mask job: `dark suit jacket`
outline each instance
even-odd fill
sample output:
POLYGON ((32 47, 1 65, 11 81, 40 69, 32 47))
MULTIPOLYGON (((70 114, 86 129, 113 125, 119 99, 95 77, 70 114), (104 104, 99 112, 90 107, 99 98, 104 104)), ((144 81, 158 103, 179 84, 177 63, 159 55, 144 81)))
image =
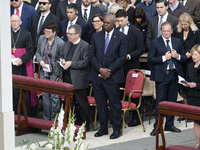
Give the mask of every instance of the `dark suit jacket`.
MULTIPOLYGON (((168 63, 167 61, 163 62, 162 57, 167 51, 167 49, 163 40, 162 36, 160 36, 152 41, 148 54, 148 63, 151 64, 151 75, 150 79, 157 82, 162 82, 163 78, 164 79, 166 72, 168 63)), ((180 61, 179 61, 176 59, 172 58, 174 64, 178 75, 183 76, 183 73, 181 63, 186 61, 187 59, 181 42, 179 39, 171 37, 172 44, 172 48, 176 50, 179 55, 180 53, 181 57, 180 61)))
POLYGON ((194 22, 196 23, 200 21, 199 13, 200 7, 200 0, 187 0, 186 5, 185 3, 185 7, 189 9, 190 10, 190 14, 194 22))
POLYGON ((111 70, 111 77, 105 80, 110 84, 116 84, 124 82, 125 77, 124 74, 124 69, 123 65, 126 59, 127 51, 127 40, 126 35, 122 33, 116 29, 114 29, 113 33, 111 38, 105 55, 104 56, 105 38, 105 32, 104 30, 96 33, 93 35, 91 47, 90 52, 90 61, 92 66, 91 69, 90 75, 90 79, 93 83, 94 82, 101 84, 102 80, 98 75, 99 75, 99 69, 102 68, 107 68, 111 70))
POLYGON ((190 13, 189 9, 184 6, 180 3, 179 3, 178 7, 173 11, 169 8, 167 9, 169 10, 167 10, 169 14, 170 14, 178 19, 179 19, 179 18, 182 13, 186 13, 190 14, 190 13))
MULTIPOLYGON (((52 4, 50 10, 53 14, 57 14, 56 13, 57 6, 60 1, 61 0, 52 0, 52 4)), ((36 5, 39 0, 31 0, 31 4, 29 4, 35 8, 36 5)))
MULTIPOLYGON (((57 16, 56 16, 52 13, 50 12, 46 18, 43 24, 39 33, 38 38, 42 35, 44 34, 44 28, 47 23, 51 22, 55 22, 57 25, 57 35, 60 36, 60 22, 57 16)), ((41 15, 38 15, 33 18, 33 22, 31 28, 31 33, 33 41, 34 46, 38 45, 37 44, 36 41, 37 34, 37 30, 39 21, 41 15)))
MULTIPOLYGON (((151 41, 156 38, 157 38, 158 28, 158 20, 159 20, 158 16, 153 16, 155 17, 151 18, 148 24, 148 28, 147 32, 146 41, 147 48, 149 49, 151 41)), ((167 21, 171 23, 173 27, 173 29, 175 29, 178 23, 178 19, 173 16, 169 14, 168 13, 167 21)))
MULTIPOLYGON (((33 17, 37 15, 37 13, 34 8, 35 7, 33 7, 29 5, 24 3, 22 9, 21 19, 22 21, 21 28, 22 28, 30 32, 31 28, 32 21, 33 17)), ((14 9, 12 5, 10 7, 11 11, 11 15, 15 14, 14 13, 14 9)))
MULTIPOLYGON (((94 27, 92 25, 92 18, 94 15, 100 13, 98 14, 103 14, 102 10, 98 8, 94 7, 91 5, 91 8, 89 18, 87 23, 89 24, 90 28, 94 27)), ((79 11, 78 16, 79 18, 83 20, 84 20, 83 17, 81 9, 81 4, 78 8, 78 13, 79 11)))
POLYGON ((189 82, 195 82, 197 86, 195 87, 197 88, 187 88, 187 95, 190 96, 196 97, 200 97, 199 93, 200 91, 200 66, 198 66, 198 69, 199 73, 195 72, 194 67, 194 62, 193 62, 189 64, 187 68, 187 75, 186 80, 189 82))
MULTIPOLYGON (((131 57, 131 59, 130 60, 126 60, 125 64, 124 65, 126 73, 129 71, 127 70, 134 69, 138 69, 140 68, 140 64, 139 59, 140 55, 142 55, 144 51, 144 44, 143 35, 140 29, 137 28, 132 25, 130 25, 129 28, 127 36, 127 55, 128 53, 131 57)), ((120 29, 119 27, 118 29, 120 29)))
MULTIPOLYGON (((82 29, 82 36, 81 36, 83 40, 87 41, 88 43, 88 33, 90 29, 88 24, 84 21, 82 19, 78 18, 76 22, 76 24, 80 25, 82 29)), ((69 20, 67 19, 66 19, 62 21, 61 24, 61 36, 63 36, 63 39, 65 42, 68 41, 66 33, 66 31, 68 24, 69 20)))
MULTIPOLYGON (((66 10, 67 5, 68 7, 68 0, 64 0, 64 1, 59 2, 57 6, 56 14, 60 20, 61 21, 65 19, 67 19, 66 10)), ((81 4, 81 0, 76 0, 76 5, 79 7, 81 4)))
MULTIPOLYGON (((83 89, 88 88, 89 84, 89 68, 90 70, 89 63, 89 51, 90 47, 88 43, 81 39, 77 46, 71 61, 72 61, 70 69, 70 73, 72 84, 73 84, 75 89, 83 89)), ((62 58, 66 58, 66 57, 68 53, 70 48, 71 42, 67 41, 69 42, 66 42, 63 49, 63 53, 62 58)))

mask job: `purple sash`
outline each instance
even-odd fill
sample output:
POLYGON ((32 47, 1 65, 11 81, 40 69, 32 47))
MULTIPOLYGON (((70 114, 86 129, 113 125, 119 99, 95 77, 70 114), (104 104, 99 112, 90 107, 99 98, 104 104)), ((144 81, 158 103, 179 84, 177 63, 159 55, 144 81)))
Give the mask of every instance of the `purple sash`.
MULTIPOLYGON (((32 60, 33 59, 29 60, 26 64, 27 76, 29 77, 33 77, 34 79, 34 74, 32 60)), ((18 48, 14 51, 15 50, 11 49, 12 51, 12 55, 13 55, 17 58, 19 58, 26 53, 26 48, 18 48)), ((36 98, 36 91, 31 91, 31 107, 35 107, 37 103, 36 98)))

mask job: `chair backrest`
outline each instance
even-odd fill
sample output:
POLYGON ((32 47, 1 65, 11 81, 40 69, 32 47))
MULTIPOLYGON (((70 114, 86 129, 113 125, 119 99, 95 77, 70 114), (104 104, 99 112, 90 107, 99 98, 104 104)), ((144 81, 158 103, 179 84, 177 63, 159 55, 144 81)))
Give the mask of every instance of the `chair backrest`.
MULTIPOLYGON (((127 75, 125 89, 125 95, 128 96, 129 96, 130 93, 137 90, 139 91, 143 91, 144 83, 145 79, 145 75, 141 70, 135 69, 131 69, 128 73, 127 75)), ((136 93, 132 94, 131 98, 138 98, 142 95, 139 93, 136 93)))

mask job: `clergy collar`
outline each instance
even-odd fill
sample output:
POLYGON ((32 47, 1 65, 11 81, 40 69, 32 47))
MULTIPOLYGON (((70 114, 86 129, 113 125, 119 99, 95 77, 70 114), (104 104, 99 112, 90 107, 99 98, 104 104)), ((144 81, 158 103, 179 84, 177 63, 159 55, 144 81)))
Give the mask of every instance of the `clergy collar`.
POLYGON ((12 29, 14 33, 16 33, 20 30, 20 26, 17 30, 14 30, 12 29))
POLYGON ((80 41, 80 37, 76 42, 72 43, 74 45, 78 44, 80 41))

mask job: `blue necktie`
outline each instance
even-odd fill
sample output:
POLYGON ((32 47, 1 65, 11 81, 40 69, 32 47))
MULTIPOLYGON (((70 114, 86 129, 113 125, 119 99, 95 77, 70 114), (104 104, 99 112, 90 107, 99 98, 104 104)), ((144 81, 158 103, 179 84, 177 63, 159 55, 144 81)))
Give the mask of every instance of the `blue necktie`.
POLYGON ((70 20, 70 26, 74 25, 73 24, 70 20))
MULTIPOLYGON (((173 67, 172 69, 173 63, 172 59, 171 59, 169 60, 168 61, 169 65, 169 69, 171 69, 172 71, 173 67)), ((171 52, 171 49, 169 45, 169 40, 166 40, 167 44, 167 51, 171 52)))
POLYGON ((105 55, 108 47, 109 41, 109 34, 108 32, 105 40, 105 44, 104 55, 105 55))
POLYGON ((158 27, 158 32, 157 37, 161 36, 161 26, 163 22, 163 17, 161 15, 158 27))
POLYGON ((124 33, 124 29, 125 31, 124 26, 122 29, 122 33, 124 33))

